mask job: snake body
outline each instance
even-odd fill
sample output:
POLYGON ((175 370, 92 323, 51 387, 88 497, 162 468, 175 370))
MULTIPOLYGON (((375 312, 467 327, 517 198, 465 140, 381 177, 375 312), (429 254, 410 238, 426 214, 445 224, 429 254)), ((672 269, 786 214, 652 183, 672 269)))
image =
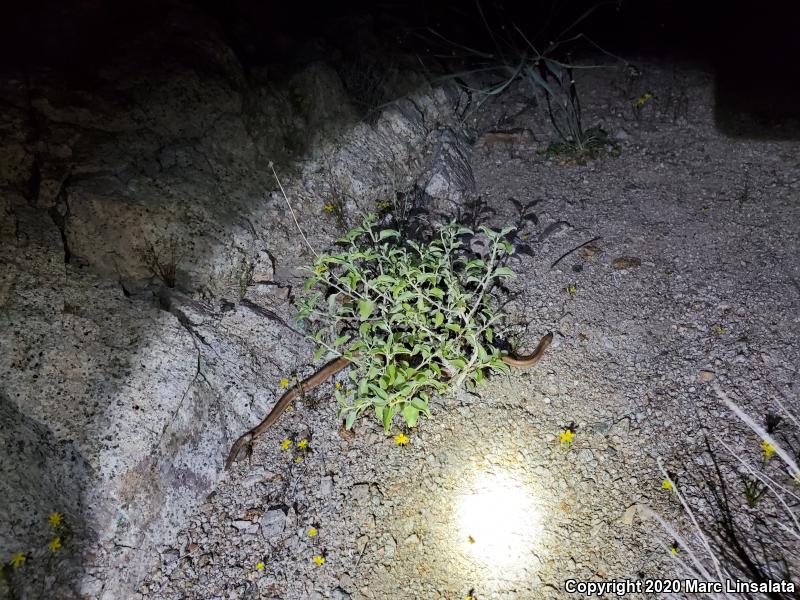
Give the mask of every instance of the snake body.
MULTIPOLYGON (((350 365, 350 360, 344 357, 340 357, 329 362, 309 377, 289 389, 278 401, 266 417, 256 426, 238 438, 231 448, 225 463, 225 470, 229 469, 236 459, 243 448, 265 432, 273 425, 291 402, 300 395, 313 389, 350 365)), ((505 356, 501 357, 502 362, 513 367, 529 367, 537 363, 552 341, 553 335, 551 331, 541 339, 533 353, 525 357, 505 356)))

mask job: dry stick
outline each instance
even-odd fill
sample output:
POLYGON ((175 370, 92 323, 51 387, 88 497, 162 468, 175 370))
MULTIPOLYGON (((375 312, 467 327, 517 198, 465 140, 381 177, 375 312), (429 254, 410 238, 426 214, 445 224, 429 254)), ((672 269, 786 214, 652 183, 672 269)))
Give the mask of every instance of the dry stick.
POLYGON ((270 161, 269 166, 272 171, 274 177, 279 186, 280 190, 293 218, 295 224, 303 239, 315 257, 319 257, 318 253, 314 249, 310 244, 305 235, 300 227, 293 209, 290 203, 283 187, 275 171, 272 161, 270 161))
POLYGON ((565 258, 572 253, 589 244, 600 239, 603 236, 598 236, 586 241, 579 245, 573 248, 559 257, 556 261, 551 264, 550 269, 551 270, 560 262, 565 258))

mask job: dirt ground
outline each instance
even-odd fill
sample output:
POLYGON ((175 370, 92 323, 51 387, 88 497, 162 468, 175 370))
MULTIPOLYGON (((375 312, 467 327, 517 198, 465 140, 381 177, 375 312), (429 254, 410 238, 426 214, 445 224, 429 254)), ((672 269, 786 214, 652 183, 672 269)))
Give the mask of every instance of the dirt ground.
MULTIPOLYGON (((537 366, 490 379, 476 395, 462 391, 433 405, 433 419, 423 419, 402 448, 369 419, 359 421, 351 438, 338 432, 330 383, 283 415, 190 521, 140 590, 144 598, 421 598, 566 598, 565 580, 642 580, 679 574, 679 562, 657 524, 627 510, 635 504, 647 505, 675 522, 683 520, 674 497, 663 489, 658 459, 679 478, 697 470, 705 433, 723 440, 741 456, 759 460, 762 446, 718 399, 711 386, 716 382, 759 420, 776 398, 797 406, 796 372, 800 361, 800 247, 800 143, 728 137, 716 130, 713 76, 699 68, 642 64, 638 76, 626 70, 584 72, 579 80, 586 126, 601 125, 619 145, 620 154, 578 164, 541 154, 553 136, 544 112, 527 104, 518 90, 485 107, 477 122, 472 166, 481 197, 493 210, 487 224, 499 226, 520 221, 513 198, 536 213, 519 232, 535 255, 516 254, 510 264, 519 277, 510 284, 509 337, 523 349, 531 349, 545 332, 554 331, 555 341, 537 366), (479 517, 493 529, 512 523, 510 536, 495 547, 486 542, 480 523, 462 523, 465 505, 493 490, 479 517), (308 439, 310 451, 282 450, 283 439, 308 439), (576 435, 570 446, 561 445, 559 434, 570 426, 576 435), (646 91, 653 95, 638 111, 632 106, 646 91), (568 251, 593 238, 597 240, 551 265, 568 251), (524 510, 504 505, 511 496, 524 510)), ((628 598, 656 597, 632 592, 628 598)))

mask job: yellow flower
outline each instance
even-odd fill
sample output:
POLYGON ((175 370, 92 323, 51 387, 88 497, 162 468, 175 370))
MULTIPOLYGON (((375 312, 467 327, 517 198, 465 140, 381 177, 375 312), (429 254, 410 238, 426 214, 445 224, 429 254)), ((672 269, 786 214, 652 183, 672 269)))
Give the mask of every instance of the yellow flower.
POLYGON ((308 446, 308 441, 307 439, 303 439, 298 442, 297 447, 302 450, 306 449, 308 446))
POLYGON ((265 565, 263 562, 259 561, 256 565, 256 569, 260 571, 264 570, 265 569, 265 565))
POLYGON ((651 92, 647 92, 643 94, 643 95, 636 99, 635 104, 636 107, 639 108, 641 107, 654 97, 653 96, 651 92))
POLYGON ((288 387, 289 383, 289 380, 285 378, 284 378, 279 381, 280 387, 284 388, 288 387))
POLYGON ((325 212, 332 213, 335 209, 335 207, 333 203, 327 202, 329 203, 324 204, 323 208, 325 212))
POLYGON ((676 555, 679 553, 679 549, 676 543, 671 547, 671 551, 670 549, 672 555, 676 555))
POLYGON ((340 388, 341 390, 341 382, 336 382, 335 385, 335 389, 339 390, 340 388))
POLYGON ((294 460, 295 463, 299 463, 302 462, 303 459, 302 456, 296 456, 294 460))
POLYGON ((311 537, 315 537, 316 536, 318 532, 316 528, 315 527, 311 527, 308 531, 308 535, 311 537))
POLYGON ((25 562, 26 558, 25 553, 19 552, 12 555, 9 562, 14 568, 18 568, 25 562))
POLYGON ((326 561, 325 562, 325 558, 320 555, 315 555, 312 559, 314 563, 315 563, 319 566, 323 565, 326 561))
POLYGON ((559 434, 560 436, 560 441, 562 445, 569 446, 576 435, 568 428, 559 434))
POLYGON ((53 538, 53 539, 48 546, 51 552, 55 553, 56 552, 61 548, 61 539, 62 538, 58 537, 53 538))
POLYGON ((409 438, 401 432, 397 434, 394 438, 395 443, 400 446, 405 446, 409 443, 409 438))
POLYGON ((53 528, 57 529, 61 527, 63 522, 63 516, 60 512, 55 512, 50 514, 48 518, 48 522, 53 528))
POLYGON ((320 275, 328 270, 327 266, 323 265, 320 265, 315 268, 315 274, 320 275))
POLYGON ((284 439, 281 443, 280 445, 282 450, 288 450, 291 445, 292 445, 292 441, 288 439, 284 439))
POLYGON ((575 284, 571 284, 566 288, 569 295, 571 296, 575 295, 577 291, 577 287, 575 284))
POLYGON ((762 440, 761 444, 763 451, 765 460, 769 460, 773 456, 775 452, 775 448, 766 440, 762 440))
POLYGON ((671 481, 668 479, 664 479, 661 485, 662 489, 670 491, 673 489, 673 485, 671 481))

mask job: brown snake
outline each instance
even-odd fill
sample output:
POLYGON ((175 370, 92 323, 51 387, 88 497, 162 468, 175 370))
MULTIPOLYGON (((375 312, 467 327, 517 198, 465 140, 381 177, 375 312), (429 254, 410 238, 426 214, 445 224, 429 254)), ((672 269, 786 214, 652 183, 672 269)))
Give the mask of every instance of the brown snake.
MULTIPOLYGON (((235 461, 242 449, 256 438, 268 430, 277 420, 291 402, 298 396, 315 388, 349 365, 351 361, 343 356, 328 363, 308 378, 300 382, 287 391, 278 401, 264 420, 256 426, 238 438, 233 445, 225 462, 225 469, 228 470, 235 461)), ((533 353, 525 357, 501 356, 502 362, 513 367, 530 367, 539 361, 545 351, 552 342, 553 335, 551 331, 541 339, 533 353)))

